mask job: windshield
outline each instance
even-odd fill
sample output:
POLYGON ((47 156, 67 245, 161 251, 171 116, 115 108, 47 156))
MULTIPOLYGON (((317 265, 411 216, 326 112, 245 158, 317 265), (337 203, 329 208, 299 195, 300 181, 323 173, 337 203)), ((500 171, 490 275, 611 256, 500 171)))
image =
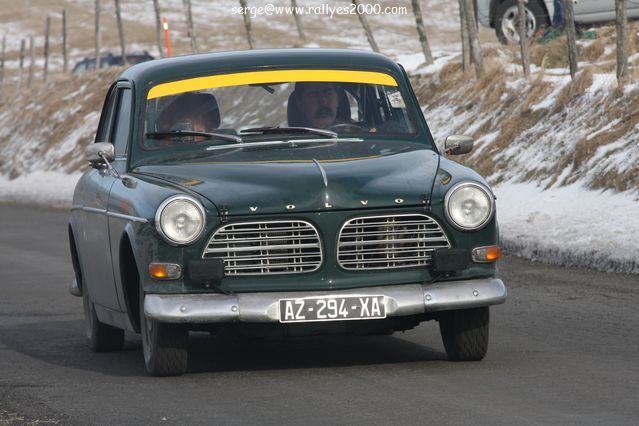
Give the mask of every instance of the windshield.
POLYGON ((414 112, 407 109, 406 98, 392 76, 379 72, 335 70, 300 70, 296 71, 262 71, 202 77, 157 85, 150 90, 146 106, 144 134, 142 145, 143 150, 157 150, 188 145, 197 145, 209 148, 250 143, 326 138, 355 140, 376 139, 392 136, 411 136, 417 133, 414 112))

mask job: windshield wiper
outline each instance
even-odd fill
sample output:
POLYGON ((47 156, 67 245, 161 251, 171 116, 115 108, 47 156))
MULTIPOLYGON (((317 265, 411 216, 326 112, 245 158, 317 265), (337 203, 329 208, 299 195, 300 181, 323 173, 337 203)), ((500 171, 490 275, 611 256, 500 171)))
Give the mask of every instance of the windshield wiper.
POLYGON ((334 138, 338 138, 338 133, 330 130, 307 127, 287 127, 271 126, 269 127, 258 127, 241 130, 240 133, 247 133, 270 134, 284 134, 301 133, 314 134, 334 138))
POLYGON ((216 138, 224 140, 239 143, 243 143, 242 137, 235 135, 220 133, 214 133, 204 132, 185 130, 174 130, 176 131, 160 132, 152 132, 146 133, 146 138, 157 139, 173 138, 186 137, 203 137, 211 139, 216 138))

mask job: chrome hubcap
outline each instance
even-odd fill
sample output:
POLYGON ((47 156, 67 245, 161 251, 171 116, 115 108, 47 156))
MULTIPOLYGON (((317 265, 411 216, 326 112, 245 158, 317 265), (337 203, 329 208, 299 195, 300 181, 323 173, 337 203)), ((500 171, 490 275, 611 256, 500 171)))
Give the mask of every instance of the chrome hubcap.
MULTIPOLYGON (((508 40, 510 42, 514 42, 518 43, 520 39, 518 27, 519 23, 519 15, 517 6, 512 6, 505 13, 501 23, 502 32, 508 40)), ((531 38, 537 28, 536 19, 533 13, 527 8, 525 8, 526 22, 526 34, 527 38, 531 38)))

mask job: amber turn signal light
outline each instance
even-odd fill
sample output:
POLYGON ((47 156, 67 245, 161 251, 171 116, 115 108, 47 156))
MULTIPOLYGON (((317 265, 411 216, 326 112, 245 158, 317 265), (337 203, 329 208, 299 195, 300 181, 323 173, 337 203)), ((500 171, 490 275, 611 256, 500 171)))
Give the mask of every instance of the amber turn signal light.
POLYGON ((501 251, 500 247, 495 245, 496 246, 490 246, 478 247, 472 250, 472 258, 474 262, 481 263, 489 263, 494 262, 501 258, 501 251))
POLYGON ((180 265, 171 263, 150 263, 149 268, 149 273, 152 278, 160 280, 170 280, 177 279, 181 277, 182 269, 180 265))

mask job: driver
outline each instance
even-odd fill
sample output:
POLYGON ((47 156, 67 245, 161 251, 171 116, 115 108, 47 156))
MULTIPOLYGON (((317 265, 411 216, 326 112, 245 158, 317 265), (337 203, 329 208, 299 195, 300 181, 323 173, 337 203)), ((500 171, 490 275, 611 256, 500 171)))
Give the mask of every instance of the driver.
POLYGON ((295 89, 299 94, 297 100, 297 107, 310 127, 319 128, 327 128, 336 124, 337 120, 339 104, 338 89, 334 83, 306 82, 300 82, 296 84, 295 89))

